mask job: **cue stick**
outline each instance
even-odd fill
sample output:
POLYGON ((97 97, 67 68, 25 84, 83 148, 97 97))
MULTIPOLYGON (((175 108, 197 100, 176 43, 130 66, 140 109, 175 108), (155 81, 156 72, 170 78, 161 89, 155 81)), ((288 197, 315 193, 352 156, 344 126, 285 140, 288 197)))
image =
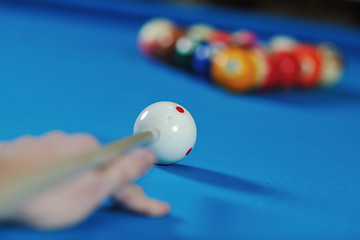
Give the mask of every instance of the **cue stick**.
POLYGON ((82 154, 78 156, 66 159, 56 159, 56 161, 51 161, 47 162, 42 165, 35 168, 32 166, 26 166, 20 169, 20 171, 12 172, 11 169, 0 176, 0 219, 7 216, 10 217, 14 210, 21 204, 23 200, 32 196, 38 192, 54 185, 84 171, 99 167, 115 158, 117 156, 135 147, 151 143, 157 140, 157 133, 151 130, 147 130, 142 132, 111 143, 89 153, 82 154))

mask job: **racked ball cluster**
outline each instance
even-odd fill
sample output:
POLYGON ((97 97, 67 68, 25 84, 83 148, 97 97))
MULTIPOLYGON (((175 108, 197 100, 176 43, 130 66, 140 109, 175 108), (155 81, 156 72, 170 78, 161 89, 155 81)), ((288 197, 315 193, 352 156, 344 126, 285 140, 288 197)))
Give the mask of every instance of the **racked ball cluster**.
POLYGON ((181 68, 199 75, 211 82, 215 83, 232 92, 246 92, 254 90, 286 89, 293 88, 303 88, 307 89, 320 86, 325 87, 332 86, 338 82, 342 75, 344 65, 342 55, 339 50, 329 43, 323 43, 316 45, 301 43, 288 36, 280 35, 273 37, 267 44, 261 43, 253 32, 246 30, 242 30, 231 33, 224 31, 216 30, 212 27, 204 24, 196 24, 185 29, 166 19, 157 18, 149 21, 141 28, 138 39, 138 45, 141 52, 153 58, 171 63, 181 68))

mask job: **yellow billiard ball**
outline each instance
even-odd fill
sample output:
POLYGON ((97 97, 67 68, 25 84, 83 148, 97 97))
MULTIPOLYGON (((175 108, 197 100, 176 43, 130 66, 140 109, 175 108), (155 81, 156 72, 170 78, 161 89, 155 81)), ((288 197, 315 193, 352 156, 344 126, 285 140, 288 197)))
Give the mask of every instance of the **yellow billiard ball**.
POLYGON ((318 46, 317 45, 318 54, 320 55, 321 59, 322 68, 321 69, 321 73, 319 85, 322 87, 329 87, 333 86, 339 82, 342 77, 344 70, 344 65, 345 65, 343 56, 339 49, 337 49, 334 45, 326 43, 323 43, 318 46))
POLYGON ((229 47, 219 51, 215 56, 212 62, 211 66, 211 70, 212 76, 215 82, 227 89, 234 92, 245 92, 249 91, 253 88, 255 84, 255 80, 257 76, 257 71, 254 62, 255 59, 251 50, 235 47, 229 47))

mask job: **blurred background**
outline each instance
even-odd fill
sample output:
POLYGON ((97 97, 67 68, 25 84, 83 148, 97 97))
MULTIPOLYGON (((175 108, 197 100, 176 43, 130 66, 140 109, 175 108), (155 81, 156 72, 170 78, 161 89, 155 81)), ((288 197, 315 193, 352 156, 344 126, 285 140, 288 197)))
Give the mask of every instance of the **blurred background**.
POLYGON ((171 0, 177 2, 193 4, 206 4, 231 8, 236 8, 266 13, 297 17, 342 24, 360 26, 360 0, 304 0, 300 1, 292 0, 171 0))

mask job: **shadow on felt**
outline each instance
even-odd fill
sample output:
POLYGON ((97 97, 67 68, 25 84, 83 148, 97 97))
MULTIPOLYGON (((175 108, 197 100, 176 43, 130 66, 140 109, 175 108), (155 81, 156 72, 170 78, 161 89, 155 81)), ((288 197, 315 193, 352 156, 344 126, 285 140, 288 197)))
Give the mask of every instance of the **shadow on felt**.
POLYGON ((256 92, 246 95, 250 98, 254 98, 261 99, 273 102, 298 106, 315 107, 330 107, 338 105, 360 105, 360 90, 353 89, 347 88, 334 88, 332 89, 323 89, 301 90, 278 91, 260 92, 256 92))
POLYGON ((289 194, 273 188, 269 186, 264 185, 248 180, 239 177, 233 176, 228 175, 214 171, 196 167, 177 164, 170 166, 158 166, 159 169, 169 172, 176 175, 196 181, 226 189, 239 192, 243 192, 276 198, 280 199, 284 199, 291 198, 289 194))

